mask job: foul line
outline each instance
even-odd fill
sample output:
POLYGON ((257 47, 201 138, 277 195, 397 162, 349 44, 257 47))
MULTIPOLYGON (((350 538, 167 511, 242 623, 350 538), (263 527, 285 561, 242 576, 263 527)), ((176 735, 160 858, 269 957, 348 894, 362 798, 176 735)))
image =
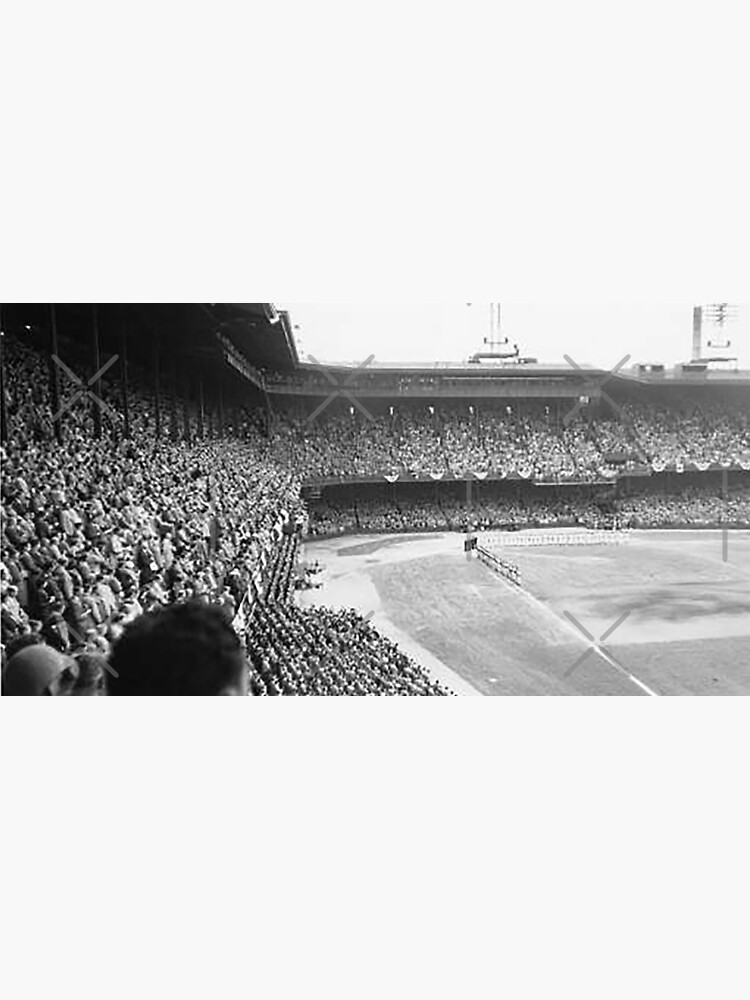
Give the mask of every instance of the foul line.
MULTIPOLYGON (((522 585, 513 585, 500 574, 494 573, 495 577, 501 580, 511 592, 521 594, 545 612, 551 615, 559 622, 564 625, 578 638, 583 638, 578 630, 566 619, 557 615, 552 609, 525 589, 522 585)), ((650 696, 659 697, 658 693, 653 690, 610 658, 601 648, 592 643, 591 649, 600 656, 611 666, 650 696)))
MULTIPOLYGON (((592 651, 597 653, 608 663, 616 669, 624 676, 644 691, 648 695, 654 697, 658 697, 657 693, 611 658, 605 651, 593 643, 591 646, 592 651)), ((578 631, 571 626, 571 630, 580 635, 578 631)))

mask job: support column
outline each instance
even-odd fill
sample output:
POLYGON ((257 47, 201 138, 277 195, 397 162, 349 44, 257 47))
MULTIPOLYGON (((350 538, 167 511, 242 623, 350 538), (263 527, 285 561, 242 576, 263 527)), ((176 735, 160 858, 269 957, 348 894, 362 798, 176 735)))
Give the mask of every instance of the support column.
POLYGON ((179 437, 178 427, 177 404, 177 383, 176 356, 172 348, 171 355, 171 439, 176 442, 179 437))
MULTIPOLYGON (((59 367, 51 357, 50 362, 50 388, 52 404, 52 412, 53 416, 60 411, 59 367)), ((55 304, 50 304, 51 339, 50 343, 51 355, 59 357, 59 347, 55 304)), ((63 437, 62 419, 53 420, 53 428, 55 437, 58 443, 62 443, 63 437)))
POLYGON ((157 334, 154 340, 153 361, 154 382, 155 390, 155 400, 156 438, 161 439, 161 385, 159 347, 159 338, 157 334))
POLYGON ((191 439, 190 386, 190 380, 189 373, 185 372, 184 376, 182 380, 183 394, 184 433, 184 436, 187 443, 191 443, 191 439))
POLYGON ((0 303, 0 441, 6 442, 8 437, 8 421, 5 378, 4 361, 5 337, 2 325, 2 306, 0 303))
MULTIPOLYGON (((93 374, 97 374, 101 366, 100 361, 99 336, 99 323, 98 308, 95 303, 92 307, 92 354, 93 374)), ((101 406, 99 402, 92 400, 91 405, 93 414, 94 428, 94 434, 95 438, 100 439, 102 435, 102 417, 101 406)), ((97 379, 93 386, 93 392, 101 401, 101 380, 97 379)))
POLYGON ((121 332, 121 383, 122 403, 124 423, 124 438, 130 439, 130 421, 129 408, 128 385, 128 321, 124 320, 121 332))

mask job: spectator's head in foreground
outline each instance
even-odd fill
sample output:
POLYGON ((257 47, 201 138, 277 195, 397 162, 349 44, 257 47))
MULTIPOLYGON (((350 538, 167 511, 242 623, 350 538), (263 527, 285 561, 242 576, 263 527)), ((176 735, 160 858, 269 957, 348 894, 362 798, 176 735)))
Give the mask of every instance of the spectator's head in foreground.
POLYGON ((221 609, 196 600, 156 609, 140 616, 126 627, 117 642, 110 658, 110 671, 107 677, 107 694, 115 695, 247 695, 248 669, 237 636, 221 609))
POLYGON ((53 648, 42 643, 35 643, 19 650, 10 657, 2 679, 3 695, 69 695, 75 685, 78 674, 77 666, 72 659, 63 655, 53 648))

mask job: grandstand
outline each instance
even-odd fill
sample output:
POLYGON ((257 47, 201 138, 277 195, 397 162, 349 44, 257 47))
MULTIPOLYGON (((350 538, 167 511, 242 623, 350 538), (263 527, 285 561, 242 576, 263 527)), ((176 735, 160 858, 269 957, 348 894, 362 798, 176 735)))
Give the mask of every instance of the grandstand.
MULTIPOLYGON (((695 643, 731 636, 728 667, 715 666, 720 691, 750 693, 741 665, 748 641, 739 620, 747 607, 747 532, 750 520, 750 373, 691 364, 673 370, 621 369, 616 372, 527 363, 513 367, 466 364, 324 366, 299 359, 289 314, 263 303, 226 305, 19 305, 2 307, 2 618, 4 663, 23 645, 44 644, 68 659, 94 652, 106 658, 130 623, 167 605, 188 600, 222 608, 245 649, 252 694, 443 694, 471 687, 485 693, 631 693, 618 677, 561 676, 548 666, 549 650, 571 639, 551 636, 545 652, 535 640, 489 675, 504 641, 494 632, 545 614, 553 603, 546 580, 585 557, 596 586, 612 587, 617 566, 659 575, 648 549, 653 538, 661 555, 684 551, 690 571, 684 585, 710 589, 715 617, 695 643), (471 620, 470 641, 487 622, 474 614, 477 593, 491 623, 494 653, 456 651, 420 641, 435 622, 419 619, 405 583, 439 592, 447 628, 471 620), (336 568, 318 589, 303 589, 302 553, 331 565, 357 562, 353 577, 336 568), (481 566, 465 563, 458 580, 459 532, 477 531, 481 566), (466 588, 465 601, 452 603, 451 588, 466 588), (347 588, 362 598, 355 607, 344 598, 347 588), (687 531, 691 541, 671 551, 687 531)), ((704 685, 649 676, 649 691, 704 691, 704 685)))

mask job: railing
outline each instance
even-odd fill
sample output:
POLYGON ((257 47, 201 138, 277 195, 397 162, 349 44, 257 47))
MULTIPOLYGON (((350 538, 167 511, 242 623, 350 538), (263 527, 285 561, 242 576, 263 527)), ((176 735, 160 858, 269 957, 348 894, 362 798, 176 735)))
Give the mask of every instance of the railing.
POLYGON ((481 546, 477 546, 477 553, 479 560, 500 575, 516 586, 520 586, 520 572, 518 567, 513 563, 507 562, 481 546))
POLYGON ((517 533, 486 533, 481 536, 488 539, 490 547, 527 547, 617 545, 627 544, 630 540, 630 531, 611 531, 593 530, 588 532, 564 533, 521 534, 517 533))
MULTIPOLYGON (((372 398, 390 399, 447 397, 452 398, 470 398, 519 399, 528 398, 577 400, 581 393, 581 386, 556 383, 522 383, 517 379, 499 384, 486 379, 467 379, 465 380, 399 383, 388 385, 376 385, 354 382, 346 385, 346 389, 359 399, 372 398)), ((336 392, 335 386, 330 382, 311 380, 283 382, 265 379, 265 389, 270 395, 327 397, 336 392)), ((585 391, 591 399, 600 399, 601 389, 590 388, 585 391)))

